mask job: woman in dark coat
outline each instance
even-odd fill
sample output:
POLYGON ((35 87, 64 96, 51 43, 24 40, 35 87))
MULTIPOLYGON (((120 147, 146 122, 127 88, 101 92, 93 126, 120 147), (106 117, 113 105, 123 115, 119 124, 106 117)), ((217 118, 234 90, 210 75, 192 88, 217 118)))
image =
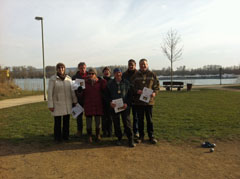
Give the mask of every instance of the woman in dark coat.
POLYGON ((97 73, 95 69, 89 69, 88 72, 88 77, 85 81, 85 88, 83 92, 84 102, 84 108, 86 119, 87 126, 88 140, 91 144, 92 142, 92 121, 93 115, 95 119, 96 135, 96 141, 100 141, 100 133, 101 117, 103 114, 103 108, 102 95, 103 91, 106 87, 106 80, 98 78, 97 73))

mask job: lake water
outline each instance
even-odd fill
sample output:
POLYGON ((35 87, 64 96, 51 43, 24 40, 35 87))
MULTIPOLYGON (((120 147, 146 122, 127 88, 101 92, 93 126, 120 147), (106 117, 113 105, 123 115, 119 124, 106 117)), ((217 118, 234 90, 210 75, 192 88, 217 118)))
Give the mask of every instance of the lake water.
MULTIPOLYGON (((36 91, 39 90, 43 90, 43 79, 14 79, 15 84, 18 85, 21 89, 26 90, 36 91)), ((218 79, 187 79, 183 80, 173 80, 176 81, 181 81, 185 83, 183 84, 191 83, 194 85, 209 85, 220 84, 220 80, 218 79)), ((226 79, 222 79, 222 84, 240 84, 240 78, 228 78, 226 79)), ((163 81, 170 81, 168 80, 160 80, 160 85, 162 86, 163 81)), ((46 81, 46 85, 48 88, 48 78, 46 81)))

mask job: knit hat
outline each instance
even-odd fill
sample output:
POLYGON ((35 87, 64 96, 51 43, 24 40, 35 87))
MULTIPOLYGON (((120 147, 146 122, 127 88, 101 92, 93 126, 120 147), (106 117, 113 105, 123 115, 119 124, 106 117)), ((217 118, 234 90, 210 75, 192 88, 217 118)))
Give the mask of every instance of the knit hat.
POLYGON ((97 73, 96 69, 92 68, 89 68, 88 71, 88 73, 95 73, 93 74, 97 75, 97 73))
POLYGON ((115 68, 114 71, 114 73, 118 72, 122 72, 123 71, 119 68, 115 68))

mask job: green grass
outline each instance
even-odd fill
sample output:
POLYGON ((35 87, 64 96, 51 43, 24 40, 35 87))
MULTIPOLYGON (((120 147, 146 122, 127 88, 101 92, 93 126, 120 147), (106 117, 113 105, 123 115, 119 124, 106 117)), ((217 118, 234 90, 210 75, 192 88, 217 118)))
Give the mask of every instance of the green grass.
MULTIPOLYGON (((220 140, 231 139, 239 139, 240 135, 240 92, 225 91, 219 90, 194 90, 190 92, 183 91, 165 92, 160 92, 156 99, 156 103, 153 109, 154 132, 156 137, 161 140, 174 141, 197 141, 205 139, 216 139, 220 140)), ((3 109, 0 110, 0 140, 14 142, 19 142, 32 143, 30 142, 49 143, 53 138, 53 118, 47 108, 46 102, 42 102, 40 103, 30 104, 26 105, 3 109)), ((70 137, 76 132, 76 120, 71 118, 70 121, 70 137)), ((104 139, 106 142, 112 139, 104 139)), ((87 133, 85 129, 83 133, 87 133)), ((74 141, 78 139, 70 139, 74 141)))
POLYGON ((156 101, 156 105, 154 107, 154 121, 155 133, 157 137, 163 139, 171 141, 172 140, 185 140, 206 139, 210 138, 219 139, 225 139, 240 138, 240 93, 236 92, 217 90, 205 90, 201 89, 203 90, 199 90, 188 92, 183 91, 181 92, 164 92, 160 93, 156 101))
POLYGON ((226 88, 235 89, 240 90, 240 85, 235 85, 237 86, 227 86, 223 88, 226 88))

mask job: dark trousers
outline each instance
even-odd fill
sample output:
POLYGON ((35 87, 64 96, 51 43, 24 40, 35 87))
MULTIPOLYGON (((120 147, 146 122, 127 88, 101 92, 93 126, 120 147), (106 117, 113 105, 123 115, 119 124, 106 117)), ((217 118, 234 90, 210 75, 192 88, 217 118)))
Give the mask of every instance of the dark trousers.
POLYGON ((54 119, 54 139, 58 141, 62 140, 60 139, 68 140, 69 136, 69 121, 70 115, 65 115, 63 116, 55 116, 54 119), (61 119, 63 118, 63 127, 61 130, 61 125, 62 121, 61 119))
POLYGON ((82 132, 83 128, 83 114, 82 112, 79 116, 78 114, 77 121, 77 130, 82 132))
POLYGON ((133 135, 132 132, 132 130, 130 116, 130 110, 128 107, 127 109, 121 112, 117 113, 112 112, 114 113, 112 115, 113 119, 114 127, 116 138, 117 136, 118 140, 121 140, 122 138, 122 133, 120 125, 120 116, 122 117, 122 121, 124 126, 124 129, 129 140, 132 140, 133 135))
POLYGON ((138 127, 139 129, 138 124, 138 118, 137 113, 136 106, 133 105, 132 108, 133 122, 133 132, 134 134, 139 133, 139 130, 138 127))
POLYGON ((104 110, 104 115, 102 117, 102 129, 103 133, 109 136, 113 135, 112 134, 112 117, 110 113, 110 110, 104 110))
POLYGON ((144 106, 140 105, 137 105, 136 107, 138 119, 139 131, 140 138, 144 138, 144 115, 146 116, 147 124, 147 128, 148 136, 149 138, 153 138, 154 137, 153 134, 153 129, 152 114, 152 110, 153 106, 151 105, 144 106))

